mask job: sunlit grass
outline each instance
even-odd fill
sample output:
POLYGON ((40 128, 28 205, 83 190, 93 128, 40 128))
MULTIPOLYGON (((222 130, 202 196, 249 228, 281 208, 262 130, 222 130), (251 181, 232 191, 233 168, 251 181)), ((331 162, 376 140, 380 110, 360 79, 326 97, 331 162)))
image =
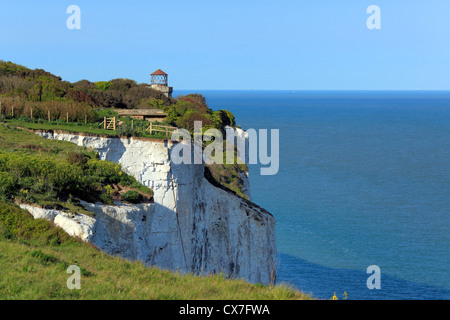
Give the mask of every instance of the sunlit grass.
POLYGON ((256 285, 240 280, 230 280, 221 275, 199 276, 171 272, 154 267, 146 267, 140 262, 127 260, 102 253, 90 245, 70 237, 61 230, 45 220, 35 220, 26 212, 15 206, 0 202, 0 266, 2 273, 0 280, 0 299, 253 299, 310 299, 310 296, 283 285, 269 286, 256 285), (82 269, 81 290, 69 290, 65 284, 69 276, 66 272, 68 265, 77 265, 82 269))

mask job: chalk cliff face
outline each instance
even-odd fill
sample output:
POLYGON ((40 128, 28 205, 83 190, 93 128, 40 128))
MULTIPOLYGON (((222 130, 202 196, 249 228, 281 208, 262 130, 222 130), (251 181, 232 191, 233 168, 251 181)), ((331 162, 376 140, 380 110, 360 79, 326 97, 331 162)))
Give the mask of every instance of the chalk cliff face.
POLYGON ((118 254, 130 259, 138 259, 149 265, 154 265, 167 269, 207 274, 220 272, 255 283, 269 283, 273 277, 276 254, 275 233, 275 220, 271 214, 257 206, 211 184, 204 178, 204 165, 184 164, 177 165, 169 160, 173 144, 156 140, 133 138, 109 138, 50 132, 38 132, 38 134, 48 139, 64 140, 95 149, 103 160, 109 160, 121 164, 124 170, 154 191, 154 203, 131 206, 119 203, 114 206, 82 203, 88 210, 95 213, 95 219, 78 214, 75 218, 53 210, 26 208, 36 217, 48 218, 71 233, 93 243, 102 250, 112 254, 118 254))

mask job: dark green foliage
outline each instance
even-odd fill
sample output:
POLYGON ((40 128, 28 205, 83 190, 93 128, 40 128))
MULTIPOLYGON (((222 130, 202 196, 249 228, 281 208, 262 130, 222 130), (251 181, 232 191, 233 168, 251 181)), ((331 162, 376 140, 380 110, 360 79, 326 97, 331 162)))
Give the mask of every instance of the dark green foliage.
POLYGON ((112 205, 114 204, 112 196, 106 192, 102 192, 99 197, 102 203, 103 203, 107 205, 112 205))
POLYGON ((68 155, 67 161, 72 165, 77 164, 82 166, 86 164, 89 158, 89 156, 80 152, 74 151, 72 153, 71 151, 68 155))
POLYGON ((227 110, 221 110, 214 112, 212 119, 216 128, 220 129, 226 127, 224 126, 229 126, 233 127, 236 125, 235 120, 235 118, 233 114, 227 110))
POLYGON ((133 203, 138 203, 142 201, 142 197, 138 192, 133 190, 130 190, 122 194, 122 199, 128 202, 133 203))
POLYGON ((232 164, 212 164, 205 166, 205 177, 208 181, 214 185, 223 189, 231 191, 235 194, 243 198, 248 200, 248 198, 242 191, 244 187, 244 183, 241 174, 247 170, 246 165, 232 164))
POLYGON ((138 106, 138 109, 158 109, 165 110, 163 109, 167 106, 166 105, 163 100, 154 98, 148 99, 144 99, 146 98, 142 99, 138 106))
POLYGON ((13 176, 5 172, 0 172, 0 199, 4 200, 4 201, 9 199, 12 197, 16 190, 18 186, 17 181, 13 176))
POLYGON ((176 103, 166 106, 164 109, 168 115, 166 122, 174 126, 187 129, 192 133, 194 128, 194 121, 201 121, 204 129, 215 128, 224 132, 224 126, 234 126, 235 122, 234 115, 230 112, 226 110, 213 111, 207 105, 205 97, 200 94, 191 94, 179 97, 176 103))

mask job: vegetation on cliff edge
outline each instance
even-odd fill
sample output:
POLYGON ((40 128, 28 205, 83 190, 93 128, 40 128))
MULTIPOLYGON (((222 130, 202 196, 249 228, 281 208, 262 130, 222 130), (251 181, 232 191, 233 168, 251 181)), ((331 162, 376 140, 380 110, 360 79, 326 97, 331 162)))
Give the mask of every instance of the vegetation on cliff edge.
POLYGON ((38 204, 47 208, 64 208, 70 211, 85 212, 77 203, 81 200, 92 202, 100 201, 106 204, 113 204, 113 200, 130 200, 129 191, 134 191, 139 194, 133 198, 133 202, 145 200, 150 201, 153 194, 151 189, 144 186, 123 171, 120 165, 107 161, 99 160, 95 151, 80 147, 70 142, 47 140, 27 131, 8 127, 0 122, 0 199, 4 201, 38 204))

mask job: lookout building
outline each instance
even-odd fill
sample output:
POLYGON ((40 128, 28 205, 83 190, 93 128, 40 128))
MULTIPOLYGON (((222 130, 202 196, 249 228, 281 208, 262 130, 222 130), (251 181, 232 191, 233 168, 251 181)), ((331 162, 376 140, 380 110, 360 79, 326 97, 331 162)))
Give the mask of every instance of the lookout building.
POLYGON ((150 122, 154 122, 156 121, 160 122, 164 120, 167 116, 167 115, 164 111, 157 109, 115 109, 116 112, 121 116, 129 116, 132 118, 142 120, 146 120, 150 122))
POLYGON ((172 97, 173 87, 169 87, 168 84, 168 74, 167 74, 160 69, 157 70, 151 74, 151 83, 150 87, 153 89, 157 90, 165 94, 166 97, 170 98, 172 97))

